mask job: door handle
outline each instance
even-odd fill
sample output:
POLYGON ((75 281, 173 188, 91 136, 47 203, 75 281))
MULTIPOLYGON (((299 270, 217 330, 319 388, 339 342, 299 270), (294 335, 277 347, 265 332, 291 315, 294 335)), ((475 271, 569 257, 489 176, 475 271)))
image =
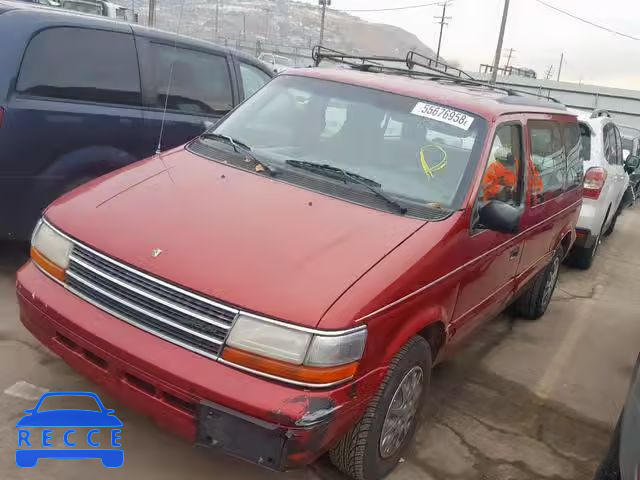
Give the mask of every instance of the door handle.
POLYGON ((513 248, 510 253, 509 260, 514 260, 519 257, 520 249, 519 247, 515 247, 517 248, 513 248))

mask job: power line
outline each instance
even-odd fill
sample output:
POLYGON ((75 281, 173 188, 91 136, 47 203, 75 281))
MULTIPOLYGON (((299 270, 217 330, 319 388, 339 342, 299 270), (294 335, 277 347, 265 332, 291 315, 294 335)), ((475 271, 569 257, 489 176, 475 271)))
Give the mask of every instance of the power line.
POLYGON ((420 8, 432 6, 441 4, 443 2, 434 2, 426 4, 414 5, 399 7, 395 7, 376 9, 350 9, 344 10, 340 9, 339 11, 348 13, 367 12, 378 12, 389 11, 404 10, 420 8))
POLYGON ((640 40, 640 38, 633 36, 593 22, 589 20, 580 17, 572 13, 554 6, 542 0, 535 0, 540 4, 570 17, 574 19, 608 32, 617 35, 630 39, 638 41, 640 40))

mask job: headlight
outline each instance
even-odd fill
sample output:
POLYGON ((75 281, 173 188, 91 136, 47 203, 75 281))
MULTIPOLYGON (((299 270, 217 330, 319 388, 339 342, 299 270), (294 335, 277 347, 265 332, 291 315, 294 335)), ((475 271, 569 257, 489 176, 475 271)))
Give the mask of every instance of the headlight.
POLYGON ((311 334, 269 323, 246 316, 240 315, 235 324, 227 340, 228 345, 248 352, 298 365, 303 363, 311 338, 311 334))
POLYGON ((31 257, 34 262, 48 274, 61 281, 65 281, 65 271, 68 267, 69 261, 69 256, 73 247, 72 242, 58 233, 41 219, 36 226, 32 236, 31 253, 31 257))
POLYGON ((320 367, 338 365, 348 363, 360 360, 364 350, 366 339, 366 330, 359 330, 359 331, 344 335, 338 336, 315 336, 307 355, 306 364, 320 367))
POLYGON ((349 332, 342 335, 315 333, 241 314, 236 321, 229 335, 222 356, 223 360, 270 376, 300 384, 321 386, 335 384, 353 378, 364 350, 366 339, 366 329, 349 332))

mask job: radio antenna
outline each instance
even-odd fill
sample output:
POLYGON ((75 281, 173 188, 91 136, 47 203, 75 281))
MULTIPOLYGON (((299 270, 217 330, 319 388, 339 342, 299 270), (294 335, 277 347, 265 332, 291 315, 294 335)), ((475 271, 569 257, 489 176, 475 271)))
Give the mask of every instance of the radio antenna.
POLYGON ((169 98, 172 85, 174 66, 176 58, 177 46, 179 36, 182 23, 185 0, 181 0, 179 14, 178 23, 174 38, 173 53, 173 57, 170 66, 169 75, 163 110, 161 123, 156 152, 156 156, 161 153, 163 135, 169 98))

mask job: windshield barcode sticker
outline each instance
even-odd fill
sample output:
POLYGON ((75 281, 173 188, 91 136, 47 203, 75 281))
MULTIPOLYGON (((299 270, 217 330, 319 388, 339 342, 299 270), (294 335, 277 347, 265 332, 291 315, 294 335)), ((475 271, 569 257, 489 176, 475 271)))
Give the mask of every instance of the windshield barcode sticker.
POLYGON ((449 124, 467 131, 472 124, 474 119, 463 112, 424 102, 418 102, 411 112, 412 114, 449 124))

